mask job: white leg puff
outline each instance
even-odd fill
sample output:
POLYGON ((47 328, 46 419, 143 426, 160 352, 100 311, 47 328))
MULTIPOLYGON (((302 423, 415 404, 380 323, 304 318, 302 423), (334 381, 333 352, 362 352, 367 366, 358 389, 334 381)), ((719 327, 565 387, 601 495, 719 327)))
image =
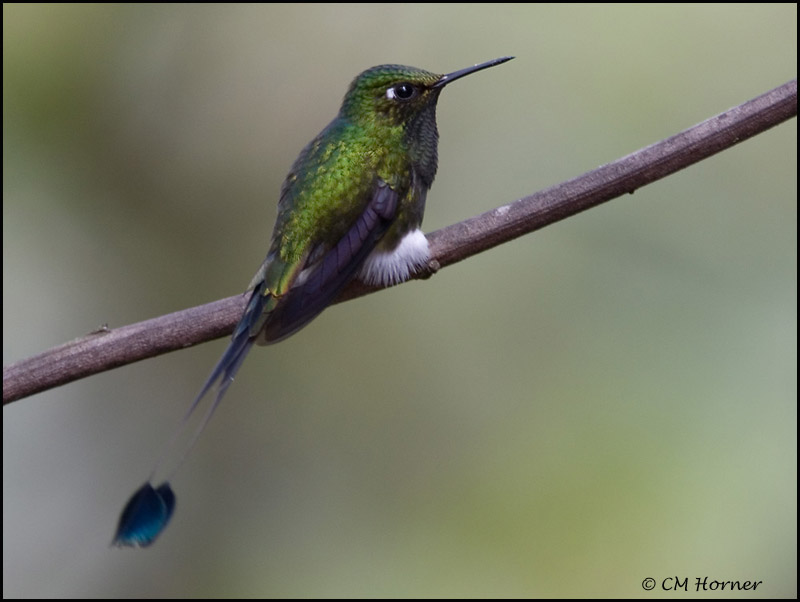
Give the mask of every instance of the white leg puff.
POLYGON ((365 261, 356 277, 368 285, 377 286, 389 286, 398 284, 408 279, 413 274, 425 268, 429 261, 430 256, 428 242, 422 230, 416 229, 405 235, 396 248, 389 252, 376 250, 371 253, 365 261))

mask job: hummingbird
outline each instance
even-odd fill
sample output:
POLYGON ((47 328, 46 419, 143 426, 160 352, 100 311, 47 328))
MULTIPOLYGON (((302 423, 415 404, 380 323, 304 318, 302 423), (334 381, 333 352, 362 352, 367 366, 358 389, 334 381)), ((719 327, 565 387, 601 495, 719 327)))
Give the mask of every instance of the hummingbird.
MULTIPOLYGON (((510 55, 443 75, 408 66, 390 64, 373 67, 356 76, 346 93, 338 115, 300 152, 282 185, 269 252, 248 287, 249 300, 228 346, 188 410, 166 448, 170 448, 202 400, 216 386, 215 398, 169 477, 180 467, 218 406, 253 344, 265 345, 281 341, 300 330, 324 310, 351 280, 358 279, 369 285, 384 287, 398 284, 429 268, 430 255, 427 239, 420 229, 427 195, 436 174, 438 162, 437 100, 444 87, 462 77, 510 61, 510 55)), ((169 523, 177 502, 168 478, 156 487, 152 483, 164 457, 163 452, 146 483, 132 495, 122 512, 112 545, 143 547, 152 544, 169 523)))

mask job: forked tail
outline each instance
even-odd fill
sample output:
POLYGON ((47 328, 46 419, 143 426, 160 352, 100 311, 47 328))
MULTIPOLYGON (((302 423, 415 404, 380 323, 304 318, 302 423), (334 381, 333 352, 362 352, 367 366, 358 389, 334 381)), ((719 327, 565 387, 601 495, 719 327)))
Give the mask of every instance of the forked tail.
POLYGON ((112 545, 142 547, 150 545, 166 527, 174 511, 175 498, 168 481, 181 466, 210 420, 243 362, 254 341, 251 326, 260 318, 268 297, 263 294, 267 286, 261 281, 252 293, 247 307, 232 336, 232 340, 187 411, 175 432, 166 445, 154 467, 147 482, 134 493, 123 510, 112 545), (179 459, 162 484, 156 488, 151 483, 169 452, 186 428, 192 415, 199 406, 201 401, 217 382, 216 396, 179 459))

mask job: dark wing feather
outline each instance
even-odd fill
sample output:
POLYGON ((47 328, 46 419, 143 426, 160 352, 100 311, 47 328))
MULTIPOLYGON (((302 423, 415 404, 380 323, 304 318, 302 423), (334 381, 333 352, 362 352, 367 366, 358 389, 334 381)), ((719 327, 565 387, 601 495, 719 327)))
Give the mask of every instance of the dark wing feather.
POLYGON ((278 302, 265 321, 259 337, 259 343, 273 343, 286 338, 307 324, 328 306, 352 278, 394 220, 399 202, 399 194, 379 179, 374 188, 370 202, 342 238, 311 266, 305 268, 309 273, 291 288, 278 302))

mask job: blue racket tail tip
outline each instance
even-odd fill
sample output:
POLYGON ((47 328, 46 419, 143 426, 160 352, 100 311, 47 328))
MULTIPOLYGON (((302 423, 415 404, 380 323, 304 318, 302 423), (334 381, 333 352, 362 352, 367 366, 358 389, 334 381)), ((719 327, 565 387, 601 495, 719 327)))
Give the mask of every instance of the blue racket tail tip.
POLYGON ((122 512, 114 538, 110 545, 120 547, 146 547, 152 544, 167 526, 174 512, 176 502, 176 498, 169 484, 165 481, 155 489, 150 482, 146 482, 131 497, 122 512))

